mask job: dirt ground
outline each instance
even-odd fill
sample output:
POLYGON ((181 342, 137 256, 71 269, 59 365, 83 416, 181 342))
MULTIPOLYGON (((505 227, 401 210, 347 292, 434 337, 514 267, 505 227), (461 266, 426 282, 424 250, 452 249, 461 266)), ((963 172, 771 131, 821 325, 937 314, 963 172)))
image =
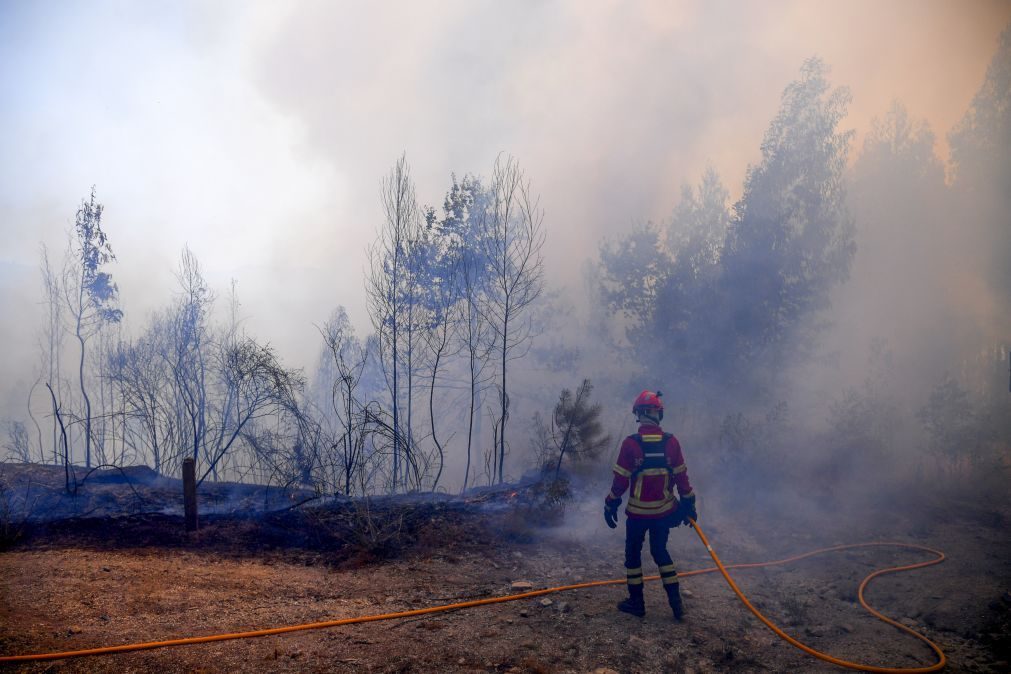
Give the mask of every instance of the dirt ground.
MULTIPOLYGON (((431 519, 433 530, 445 525, 452 535, 437 546, 416 546, 384 561, 368 562, 305 547, 214 545, 229 537, 222 522, 190 538, 166 531, 161 544, 156 527, 178 527, 179 520, 146 521, 144 537, 125 537, 122 520, 104 541, 101 527, 73 535, 55 529, 29 537, 0 555, 0 655, 46 652, 255 629, 397 611, 512 593, 511 583, 528 580, 536 588, 622 576, 622 532, 606 530, 593 503, 570 507, 567 519, 554 529, 540 529, 523 542, 494 536, 501 520, 480 517, 431 519), (489 529, 470 537, 452 527, 489 529)), ((812 659, 779 640, 743 609, 718 574, 684 579, 688 620, 673 623, 658 583, 647 583, 647 616, 642 621, 614 610, 625 591, 619 586, 588 589, 441 614, 250 639, 5 667, 9 671, 42 672, 602 672, 843 671, 812 659)), ((789 523, 713 513, 707 518, 703 500, 700 521, 726 563, 771 560, 833 543, 894 539, 940 548, 949 556, 944 564, 876 580, 867 594, 872 606, 917 628, 940 644, 949 657, 949 672, 1007 671, 1011 638, 1011 546, 1007 503, 948 516, 894 513, 844 519, 863 523, 804 529, 802 516, 789 523)), ((906 668, 934 662, 929 648, 872 618, 856 603, 856 585, 873 568, 923 560, 918 552, 879 549, 829 554, 784 567, 736 572, 743 590, 790 633, 814 647, 847 659, 906 668)), ((669 546, 682 570, 711 566, 704 549, 690 529, 674 529, 669 546)))

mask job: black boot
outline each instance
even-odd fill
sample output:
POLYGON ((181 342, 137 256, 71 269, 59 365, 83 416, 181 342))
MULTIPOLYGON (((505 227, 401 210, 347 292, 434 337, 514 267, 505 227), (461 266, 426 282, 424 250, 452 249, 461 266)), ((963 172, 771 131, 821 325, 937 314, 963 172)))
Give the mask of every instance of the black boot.
POLYGON ((642 618, 645 614, 645 610, 643 594, 643 587, 640 583, 635 585, 628 585, 629 594, 629 598, 621 602, 617 606, 618 610, 642 618))
POLYGON ((673 618, 679 622, 684 618, 684 608, 679 589, 679 583, 672 583, 664 586, 668 596, 668 600, 673 613, 673 618))

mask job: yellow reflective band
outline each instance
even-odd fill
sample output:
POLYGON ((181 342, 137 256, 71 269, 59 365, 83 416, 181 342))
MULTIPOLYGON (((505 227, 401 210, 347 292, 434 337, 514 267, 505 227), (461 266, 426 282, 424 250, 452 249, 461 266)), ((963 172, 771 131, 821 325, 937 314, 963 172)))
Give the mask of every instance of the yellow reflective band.
POLYGON ((642 577, 637 577, 635 578, 628 578, 627 580, 627 584, 630 585, 639 585, 643 584, 643 580, 642 577))
POLYGON ((627 508, 627 512, 631 514, 652 515, 661 515, 673 509, 673 502, 668 502, 656 507, 643 507, 637 506, 630 502, 627 508))
MULTIPOLYGON (((608 493, 610 498, 609 500, 616 500, 620 498, 620 496, 615 494, 612 489, 612 491, 608 493)), ((604 499, 607 500, 609 499, 604 499)))
POLYGON ((640 498, 630 498, 629 503, 631 505, 635 505, 640 507, 655 508, 662 504, 669 503, 673 503, 673 497, 669 495, 653 500, 644 500, 640 498))
POLYGON ((624 477, 629 478, 631 475, 631 471, 627 470, 616 463, 613 468, 613 472, 624 477))
POLYGON ((639 475, 644 476, 664 476, 668 473, 666 468, 647 468, 649 469, 644 469, 639 472, 639 475))
POLYGON ((659 570, 661 574, 675 572, 676 574, 676 568, 674 564, 659 566, 659 570))
POLYGON ((668 585, 675 584, 679 583, 679 579, 676 575, 671 577, 664 577, 662 580, 664 585, 668 585))
POLYGON ((663 439, 663 435, 649 434, 651 435, 642 435, 641 437, 644 442, 658 442, 663 439))
POLYGON ((639 501, 641 494, 642 490, 643 482, 641 475, 636 481, 634 492, 630 497, 630 503, 633 501, 639 501))
POLYGON ((641 575, 642 573, 642 569, 643 568, 640 567, 636 568, 626 568, 626 574, 629 575, 641 575))
POLYGON ((684 464, 680 464, 679 466, 672 468, 672 473, 675 474, 679 474, 685 472, 686 472, 686 465, 684 464))

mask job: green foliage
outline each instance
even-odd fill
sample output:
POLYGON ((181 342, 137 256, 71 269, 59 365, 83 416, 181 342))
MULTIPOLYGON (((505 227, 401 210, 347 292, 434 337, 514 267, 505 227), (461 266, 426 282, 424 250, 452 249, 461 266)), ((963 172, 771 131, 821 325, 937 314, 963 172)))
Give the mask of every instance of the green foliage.
POLYGON ((927 402, 919 411, 917 415, 928 435, 928 449, 953 469, 957 469, 964 458, 975 460, 979 458, 979 440, 977 430, 975 412, 968 393, 952 376, 946 374, 943 379, 932 391, 927 402))
POLYGON ((82 289, 97 320, 112 323, 120 322, 123 312, 114 306, 118 298, 118 287, 112 282, 110 273, 102 271, 103 266, 116 259, 106 235, 101 226, 101 219, 104 208, 102 204, 96 202, 95 188, 92 187, 89 200, 83 201, 76 214, 75 228, 77 248, 75 252, 79 257, 82 289))
POLYGON ((1011 246, 1011 229, 1008 225, 1011 208, 1011 120, 1011 24, 1002 32, 997 50, 988 68, 985 79, 964 117, 949 135, 955 187, 959 198, 959 220, 969 219, 977 240, 975 254, 992 292, 1000 303, 999 310, 1006 314, 1011 311, 1011 266, 1006 258, 1011 246))
POLYGON ((974 97, 969 109, 949 135, 952 159, 956 170, 956 179, 974 182, 991 180, 998 177, 1007 180, 1007 148, 1011 146, 1011 24, 1001 33, 997 51, 988 67, 984 82, 974 97))
POLYGON ((713 171, 708 171, 697 191, 685 187, 663 242, 657 226, 645 225, 626 238, 605 246, 601 252, 603 296, 611 309, 629 320, 627 333, 633 354, 697 396, 699 386, 719 380, 723 392, 731 382, 746 395, 755 393, 777 377, 787 362, 793 361, 818 325, 817 314, 828 306, 830 292, 847 278, 854 251, 852 221, 844 204, 843 173, 852 132, 836 131, 850 97, 845 89, 830 90, 825 64, 814 58, 803 65, 800 78, 785 89, 780 110, 762 141, 762 162, 749 168, 742 198, 729 213, 726 207, 728 194, 713 171))
POLYGON ((730 338, 726 355, 737 371, 746 374, 751 360, 757 358, 775 371, 795 355, 791 352, 804 341, 791 339, 812 326, 806 321, 828 306, 830 290, 846 280, 855 250, 852 220, 846 209, 843 173, 852 131, 836 132, 851 96, 845 88, 830 90, 825 64, 813 58, 803 65, 800 78, 785 89, 780 110, 762 142, 762 161, 749 169, 742 198, 734 207, 735 215, 728 231, 723 258, 722 296, 729 305, 729 322, 724 325, 723 335, 730 338))
POLYGON ((534 416, 535 440, 542 457, 542 464, 546 470, 553 470, 557 481, 563 460, 568 457, 570 461, 584 463, 596 459, 604 449, 612 444, 611 436, 605 433, 600 417, 603 408, 599 403, 591 405, 590 398, 593 388, 592 383, 586 378, 574 393, 568 389, 563 389, 553 410, 549 427, 538 414, 534 416))

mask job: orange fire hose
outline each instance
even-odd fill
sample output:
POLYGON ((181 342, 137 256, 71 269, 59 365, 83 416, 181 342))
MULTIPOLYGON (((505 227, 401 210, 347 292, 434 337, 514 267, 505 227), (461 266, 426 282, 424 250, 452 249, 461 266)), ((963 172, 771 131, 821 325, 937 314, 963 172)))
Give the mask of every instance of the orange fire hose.
MULTIPOLYGON (((943 552, 922 545, 894 542, 872 542, 840 545, 819 549, 784 559, 767 562, 723 565, 702 531, 693 520, 694 528, 717 566, 678 573, 679 577, 686 577, 719 571, 745 606, 775 633, 790 644, 819 659, 847 668, 869 672, 914 674, 938 671, 946 665, 946 658, 941 648, 925 636, 906 626, 885 616, 868 605, 863 592, 871 580, 881 575, 938 564, 946 558, 943 552), (914 564, 887 568, 875 571, 863 579, 858 590, 858 597, 862 606, 877 618, 916 637, 931 647, 939 658, 938 662, 928 667, 906 668, 891 668, 860 664, 840 659, 810 648, 787 634, 758 611, 744 595, 728 573, 728 569, 753 568, 784 564, 827 552, 875 546, 900 547, 930 552, 936 555, 935 559, 914 564)), ((512 601, 566 591, 609 585, 625 584, 625 579, 615 579, 574 584, 509 595, 412 610, 241 632, 129 644, 72 651, 6 656, 0 656, 0 663, 11 663, 62 659, 94 655, 101 655, 150 649, 274 635, 292 632, 424 615, 512 601)), ((649 576, 644 580, 657 580, 660 576, 649 576)))

